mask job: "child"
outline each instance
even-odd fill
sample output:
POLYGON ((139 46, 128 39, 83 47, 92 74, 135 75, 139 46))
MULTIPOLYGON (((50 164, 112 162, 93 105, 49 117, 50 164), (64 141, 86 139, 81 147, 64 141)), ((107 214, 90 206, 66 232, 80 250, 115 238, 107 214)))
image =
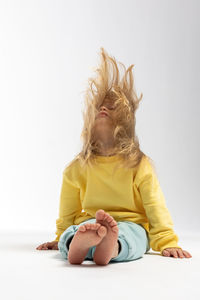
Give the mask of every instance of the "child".
POLYGON ((125 73, 122 79, 115 59, 107 54, 105 50, 101 47, 101 65, 96 70, 98 74, 96 79, 89 78, 89 87, 86 92, 85 98, 86 102, 86 110, 83 115, 84 119, 84 126, 81 136, 83 140, 82 151, 64 168, 62 186, 60 198, 59 217, 56 221, 57 228, 55 241, 41 244, 35 249, 59 249, 62 256, 72 264, 80 264, 85 260, 92 260, 98 265, 106 265, 110 262, 116 262, 131 261, 140 258, 152 248, 155 251, 160 251, 163 256, 186 258, 192 257, 190 253, 178 246, 178 238, 173 229, 173 222, 166 206, 164 197, 151 159, 140 150, 138 139, 135 133, 135 114, 143 95, 139 99, 135 91, 132 70, 133 64, 126 70, 122 63, 125 73))

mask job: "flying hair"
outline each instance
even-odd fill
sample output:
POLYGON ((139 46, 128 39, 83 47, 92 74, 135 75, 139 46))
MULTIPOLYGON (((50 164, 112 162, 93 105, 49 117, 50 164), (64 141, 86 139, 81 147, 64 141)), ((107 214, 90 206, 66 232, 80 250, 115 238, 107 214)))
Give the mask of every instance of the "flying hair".
MULTIPOLYGON (((115 127, 113 132, 114 144, 114 153, 119 155, 121 159, 117 167, 129 168, 133 168, 138 166, 143 156, 147 157, 153 166, 153 160, 140 150, 140 146, 138 138, 135 132, 135 123, 136 125, 135 113, 143 96, 142 92, 139 99, 136 93, 134 84, 134 80, 132 72, 134 65, 130 65, 127 70, 122 62, 117 62, 114 57, 108 55, 104 48, 100 47, 100 65, 95 70, 97 75, 88 79, 88 85, 84 94, 85 111, 82 111, 84 124, 81 134, 82 144, 82 148, 70 164, 77 160, 79 160, 81 167, 83 168, 87 165, 91 167, 96 163, 95 158, 101 145, 101 141, 95 141, 93 132, 96 115, 99 113, 99 109, 105 98, 114 104, 115 127), (124 70, 123 76, 120 76, 120 67, 124 70)), ((117 170, 114 167, 114 172, 117 170)))

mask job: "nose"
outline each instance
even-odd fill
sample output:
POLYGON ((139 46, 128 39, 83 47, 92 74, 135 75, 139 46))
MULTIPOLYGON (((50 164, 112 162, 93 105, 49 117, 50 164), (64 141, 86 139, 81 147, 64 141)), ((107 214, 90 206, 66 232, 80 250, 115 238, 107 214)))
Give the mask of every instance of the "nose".
POLYGON ((104 111, 108 112, 106 107, 103 105, 100 107, 100 112, 106 110, 104 111))

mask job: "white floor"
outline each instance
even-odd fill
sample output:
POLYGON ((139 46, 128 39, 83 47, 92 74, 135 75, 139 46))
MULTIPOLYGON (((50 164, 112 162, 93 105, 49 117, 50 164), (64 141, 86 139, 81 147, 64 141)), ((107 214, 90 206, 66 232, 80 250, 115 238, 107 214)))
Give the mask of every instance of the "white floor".
POLYGON ((125 299, 163 299, 171 300, 188 299, 200 299, 200 236, 195 235, 191 236, 186 235, 179 238, 181 247, 191 253, 192 258, 184 258, 184 259, 162 256, 157 252, 151 250, 149 254, 145 254, 142 258, 131 262, 121 263, 113 263, 106 266, 98 266, 90 261, 86 261, 81 265, 70 265, 67 260, 63 259, 57 250, 46 250, 41 251, 35 249, 39 244, 49 241, 49 233, 44 234, 32 233, 27 234, 19 233, 16 234, 0 233, 0 251, 1 249, 0 264, 1 287, 0 291, 1 299, 6 300, 27 300, 46 299, 50 300, 59 299, 125 299))

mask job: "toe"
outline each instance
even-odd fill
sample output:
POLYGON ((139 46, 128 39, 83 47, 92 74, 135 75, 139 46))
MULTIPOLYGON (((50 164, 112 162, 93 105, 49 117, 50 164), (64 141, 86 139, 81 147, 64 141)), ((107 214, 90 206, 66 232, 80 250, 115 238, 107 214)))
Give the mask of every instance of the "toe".
POLYGON ((94 225, 94 229, 96 230, 100 228, 101 224, 99 223, 94 223, 96 224, 92 224, 94 225))
POLYGON ((114 219, 110 224, 110 226, 116 226, 117 224, 117 223, 114 219))
POLYGON ((112 216, 109 215, 107 219, 107 220, 109 223, 113 221, 114 220, 112 216))
POLYGON ((90 228, 91 230, 95 230, 95 224, 90 224, 90 228))
POLYGON ((107 228, 104 226, 100 226, 100 227, 97 232, 99 233, 97 234, 101 237, 104 237, 107 233, 107 228))
POLYGON ((102 225, 98 223, 93 223, 95 224, 91 224, 91 228, 92 230, 96 230, 102 225))
POLYGON ((85 226, 88 230, 91 229, 91 224, 90 223, 86 223, 85 226))
POLYGON ((105 215, 103 219, 105 221, 110 222, 111 221, 110 218, 111 216, 105 213, 105 215))
POLYGON ((117 225, 112 227, 112 232, 113 230, 116 234, 119 230, 119 229, 117 225))
POLYGON ((86 229, 85 225, 81 225, 78 230, 79 231, 85 232, 86 230, 86 229))
POLYGON ((109 215, 109 219, 108 217, 106 220, 109 224, 111 226, 117 225, 117 223, 112 216, 109 215))
POLYGON ((100 220, 103 220, 105 215, 105 211, 101 209, 97 211, 96 214, 96 218, 100 220))

